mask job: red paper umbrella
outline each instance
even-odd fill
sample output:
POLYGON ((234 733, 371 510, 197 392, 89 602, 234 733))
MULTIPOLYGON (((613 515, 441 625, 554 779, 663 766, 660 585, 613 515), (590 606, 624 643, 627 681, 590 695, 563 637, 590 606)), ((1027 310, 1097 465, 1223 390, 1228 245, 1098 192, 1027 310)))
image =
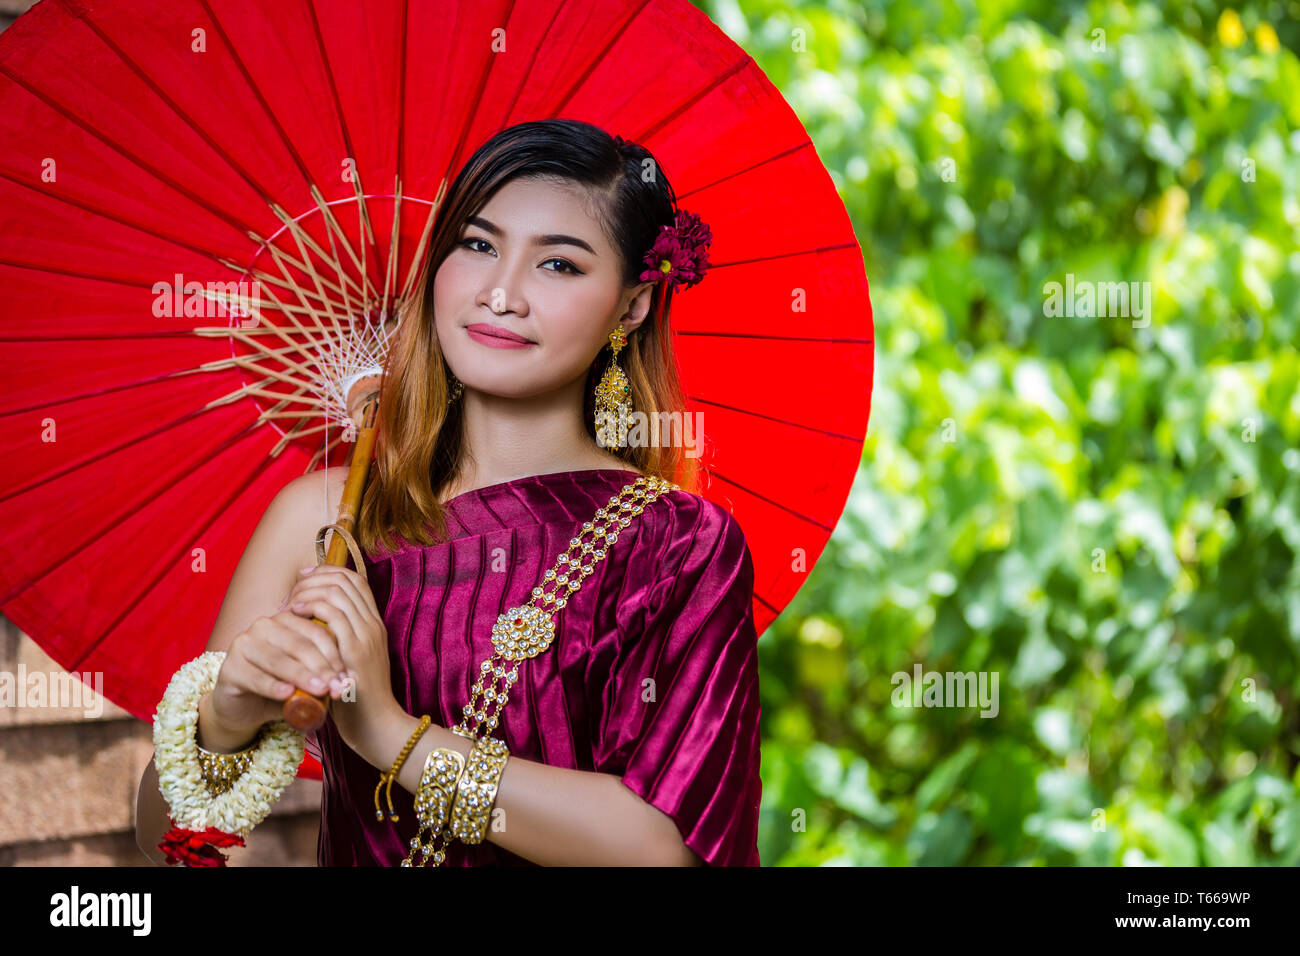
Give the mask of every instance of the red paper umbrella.
POLYGON ((866 434, 873 363, 872 322, 862 256, 846 212, 801 123, 749 56, 684 0, 502 2, 438 0, 43 0, 0 38, 0 332, 6 360, 0 383, 0 435, 7 461, 0 501, 0 608, 68 671, 102 673, 107 697, 147 720, 176 668, 202 651, 238 559, 273 494, 305 470, 345 463, 351 446, 341 413, 340 381, 382 352, 384 329, 417 270, 441 191, 477 146, 506 125, 551 117, 585 120, 651 148, 669 174, 683 206, 702 216, 714 234, 709 278, 674 300, 675 347, 691 411, 704 413, 706 496, 731 510, 747 533, 756 571, 756 623, 761 633, 804 582, 841 513, 866 434))

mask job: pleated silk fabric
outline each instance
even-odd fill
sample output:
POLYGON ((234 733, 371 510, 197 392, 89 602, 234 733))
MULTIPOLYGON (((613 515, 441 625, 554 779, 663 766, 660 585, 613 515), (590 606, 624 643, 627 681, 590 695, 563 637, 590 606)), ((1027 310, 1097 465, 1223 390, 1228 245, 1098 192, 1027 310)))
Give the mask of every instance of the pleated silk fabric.
MULTIPOLYGON (((522 662, 496 737, 504 739, 513 757, 565 768, 611 774, 674 821, 686 845, 711 866, 759 865, 757 830, 760 800, 760 710, 751 554, 740 526, 723 507, 687 491, 669 491, 636 515, 557 616, 557 639, 542 655, 522 662)), ((532 590, 599 508, 638 476, 635 472, 605 469, 530 476, 464 493, 447 502, 450 540, 366 559, 367 576, 387 627, 394 694, 407 712, 448 728, 460 720, 482 661, 492 656, 491 629, 501 612, 529 601, 532 590)), ((331 718, 307 742, 323 766, 322 820, 317 858, 321 866, 397 866, 417 829, 412 796, 398 784, 391 791, 399 822, 375 820, 374 789, 380 772, 344 744, 331 718)), ((535 865, 493 843, 491 830, 481 845, 447 844, 448 866, 535 865)))

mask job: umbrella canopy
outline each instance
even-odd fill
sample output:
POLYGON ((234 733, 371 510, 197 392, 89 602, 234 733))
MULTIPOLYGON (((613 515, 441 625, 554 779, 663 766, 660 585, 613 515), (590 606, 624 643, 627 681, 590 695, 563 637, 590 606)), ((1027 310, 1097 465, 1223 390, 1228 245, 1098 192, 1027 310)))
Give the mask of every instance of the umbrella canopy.
POLYGON ((731 510, 745 531, 755 563, 755 621, 761 634, 806 579, 839 517, 859 462, 868 419, 873 363, 872 320, 862 256, 845 209, 802 124, 750 57, 685 0, 366 0, 103 0, 44 0, 0 38, 0 331, 7 374, 0 378, 0 437, 9 458, 0 495, 0 608, 68 671, 102 671, 106 696, 138 717, 149 720, 172 672, 203 650, 235 566, 269 501, 288 480, 325 464, 342 465, 350 449, 334 382, 368 360, 417 270, 440 194, 475 148, 499 129, 527 119, 586 120, 651 148, 673 181, 679 200, 713 228, 710 279, 673 301, 674 344, 691 412, 703 412, 705 496, 731 510))

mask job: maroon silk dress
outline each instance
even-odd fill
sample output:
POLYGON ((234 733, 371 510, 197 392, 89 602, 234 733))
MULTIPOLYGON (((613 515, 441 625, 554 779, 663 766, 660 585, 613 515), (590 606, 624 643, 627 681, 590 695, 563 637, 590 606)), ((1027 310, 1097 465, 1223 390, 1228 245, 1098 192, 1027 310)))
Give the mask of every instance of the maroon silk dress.
MULTIPOLYGON (((494 736, 505 740, 512 756, 564 768, 611 774, 674 821, 685 843, 710 866, 758 865, 757 828, 761 794, 758 678, 751 556, 741 527, 723 507, 690 492, 670 490, 635 516, 557 616, 557 639, 543 654, 523 662, 494 736)), ((491 629, 500 613, 531 600, 531 591, 601 506, 638 476, 632 471, 601 469, 530 476, 467 492, 446 502, 450 540, 365 558, 369 584, 386 623, 394 695, 408 713, 449 728, 459 721, 481 663, 492 655, 491 629)), ((380 771, 344 744, 331 718, 306 743, 323 767, 322 821, 317 849, 320 866, 398 866, 418 827, 411 794, 396 784, 391 794, 399 822, 375 820, 374 792, 380 771)), ((493 843, 491 829, 482 844, 448 843, 446 866, 535 865, 493 843)))

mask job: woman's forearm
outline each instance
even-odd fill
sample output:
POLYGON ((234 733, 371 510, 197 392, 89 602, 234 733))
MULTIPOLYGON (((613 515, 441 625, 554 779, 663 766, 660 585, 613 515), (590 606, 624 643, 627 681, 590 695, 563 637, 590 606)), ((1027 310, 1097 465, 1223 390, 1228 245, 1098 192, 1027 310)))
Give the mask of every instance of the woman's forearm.
MULTIPOLYGON (((494 818, 488 825, 484 839, 532 862, 548 866, 699 865, 699 857, 685 846, 673 819, 641 799, 614 775, 561 768, 510 756, 502 773, 494 806, 494 818)), ((396 783, 413 794, 417 791, 427 755, 435 748, 450 748, 468 756, 472 742, 434 723, 420 738, 400 771, 396 783)), ((362 756, 379 771, 387 771, 420 720, 399 710, 379 729, 362 756)))

